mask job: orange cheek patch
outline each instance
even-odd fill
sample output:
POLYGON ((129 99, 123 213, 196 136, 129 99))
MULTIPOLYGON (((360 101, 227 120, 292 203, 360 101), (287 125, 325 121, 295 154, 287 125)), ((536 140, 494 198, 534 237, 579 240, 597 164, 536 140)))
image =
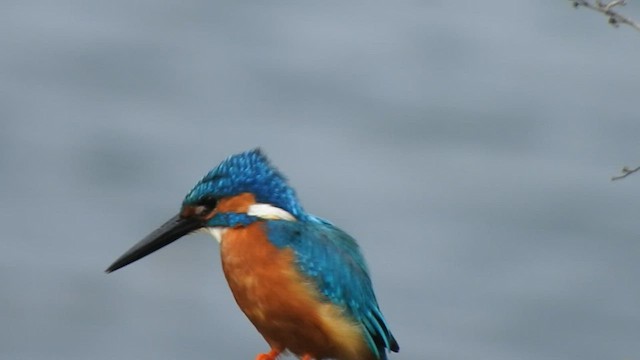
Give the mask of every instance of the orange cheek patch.
POLYGON ((222 199, 219 200, 215 212, 221 213, 222 212, 227 212, 246 213, 251 205, 255 204, 256 202, 254 195, 249 193, 243 193, 236 196, 231 197, 222 199))

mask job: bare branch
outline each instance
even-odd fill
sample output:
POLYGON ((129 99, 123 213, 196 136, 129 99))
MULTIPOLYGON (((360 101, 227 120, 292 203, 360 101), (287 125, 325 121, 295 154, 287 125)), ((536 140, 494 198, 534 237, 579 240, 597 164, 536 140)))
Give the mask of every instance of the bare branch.
POLYGON ((640 24, 631 19, 616 12, 614 8, 626 5, 626 0, 612 0, 604 3, 602 0, 595 0, 593 3, 587 0, 569 0, 575 8, 584 7, 598 12, 608 17, 608 23, 617 28, 621 24, 625 24, 634 28, 635 30, 640 31, 640 24))
POLYGON ((628 168, 630 167, 624 166, 621 170, 622 175, 614 176, 610 179, 613 181, 622 179, 638 171, 640 171, 640 166, 637 167, 633 169, 628 168))

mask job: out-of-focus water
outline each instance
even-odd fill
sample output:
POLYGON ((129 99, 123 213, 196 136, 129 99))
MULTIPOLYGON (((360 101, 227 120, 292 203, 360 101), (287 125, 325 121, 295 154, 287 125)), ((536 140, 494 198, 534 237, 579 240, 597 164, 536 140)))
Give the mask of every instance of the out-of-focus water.
MULTIPOLYGON (((217 244, 201 234, 187 238, 127 268, 107 276, 103 271, 122 252, 177 211, 183 196, 202 175, 227 155, 260 145, 289 177, 307 209, 329 219, 358 238, 371 266, 379 301, 402 347, 391 359, 633 359, 640 356, 640 191, 640 174, 612 184, 609 179, 623 164, 640 165, 640 68, 640 35, 629 28, 611 29, 604 18, 584 10, 574 11, 567 1, 282 2, 186 1, 4 1, 0 6, 0 323, 0 359, 250 359, 268 347, 236 307, 220 270, 217 244)), ((640 2, 631 1, 624 13, 640 19, 640 2)))

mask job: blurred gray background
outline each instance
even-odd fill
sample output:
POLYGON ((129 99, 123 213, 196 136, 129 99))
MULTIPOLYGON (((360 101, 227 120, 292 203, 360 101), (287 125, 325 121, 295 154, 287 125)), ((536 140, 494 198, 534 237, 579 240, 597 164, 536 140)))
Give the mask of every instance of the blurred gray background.
MULTIPOLYGON (((629 28, 612 29, 598 13, 573 9, 568 1, 408 1, 404 2, 284 1, 29 1, 3 0, 0 13, 0 359, 251 359, 268 346, 236 307, 221 271, 217 244, 205 235, 194 235, 110 276, 102 272, 115 258, 177 211, 182 198, 198 179, 228 155, 260 145, 295 186, 306 209, 339 225, 358 239, 370 265, 379 301, 402 347, 391 359, 636 359, 640 357, 640 221, 640 174, 612 184, 608 179, 624 165, 640 165, 640 34, 629 28)), ((633 1, 621 11, 640 20, 640 1, 633 1)))

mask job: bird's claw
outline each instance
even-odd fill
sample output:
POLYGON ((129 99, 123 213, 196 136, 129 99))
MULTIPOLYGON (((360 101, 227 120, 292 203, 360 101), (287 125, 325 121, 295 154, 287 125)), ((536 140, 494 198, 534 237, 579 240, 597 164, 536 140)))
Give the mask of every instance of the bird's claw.
POLYGON ((280 352, 272 349, 269 353, 258 354, 255 360, 276 360, 280 352))

